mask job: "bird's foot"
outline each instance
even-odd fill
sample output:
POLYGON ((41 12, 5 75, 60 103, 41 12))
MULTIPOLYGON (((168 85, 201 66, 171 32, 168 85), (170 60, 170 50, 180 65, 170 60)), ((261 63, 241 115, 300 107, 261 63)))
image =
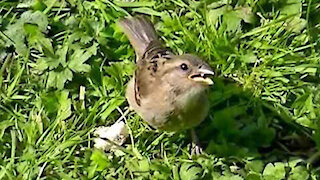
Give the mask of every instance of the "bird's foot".
POLYGON ((192 129, 191 132, 192 139, 191 152, 191 156, 195 155, 199 155, 203 153, 203 150, 200 144, 200 142, 198 138, 194 129, 192 129))
POLYGON ((191 156, 193 156, 196 155, 194 156, 200 155, 204 152, 203 151, 202 147, 198 144, 193 142, 192 144, 191 151, 191 156))

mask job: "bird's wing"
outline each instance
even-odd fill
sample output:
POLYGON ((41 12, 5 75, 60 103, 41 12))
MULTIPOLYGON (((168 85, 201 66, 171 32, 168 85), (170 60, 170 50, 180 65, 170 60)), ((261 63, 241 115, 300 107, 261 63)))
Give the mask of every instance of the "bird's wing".
POLYGON ((118 21, 124 32, 127 36, 130 42, 135 50, 137 57, 137 65, 138 67, 135 73, 134 86, 135 99, 138 105, 140 105, 141 98, 146 97, 155 90, 159 89, 157 88, 161 83, 157 74, 160 67, 162 65, 158 62, 169 59, 172 53, 163 47, 157 36, 153 25, 148 19, 143 16, 137 16, 130 18, 125 18, 118 21))
POLYGON ((171 52, 164 49, 149 49, 152 51, 147 51, 147 53, 143 56, 147 57, 138 61, 137 64, 138 67, 135 73, 135 82, 134 86, 135 92, 135 96, 137 104, 140 105, 141 98, 146 97, 150 94, 154 93, 155 89, 158 92, 161 85, 161 78, 159 74, 159 72, 163 67, 164 61, 168 61, 171 57, 171 52))

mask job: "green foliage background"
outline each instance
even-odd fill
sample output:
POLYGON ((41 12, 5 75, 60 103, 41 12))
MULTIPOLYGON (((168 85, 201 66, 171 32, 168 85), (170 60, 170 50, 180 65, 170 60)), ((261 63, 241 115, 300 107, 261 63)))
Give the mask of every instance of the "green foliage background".
POLYGON ((1 0, 0 8, 0 179, 235 179, 246 179, 250 180, 269 179, 319 179, 319 173, 320 119, 319 55, 320 35, 320 3, 315 0, 210 0, 198 1, 190 0, 126 1, 94 0, 1 0), (97 126, 113 124, 127 108, 124 93, 126 84, 134 72, 134 52, 128 41, 115 23, 119 18, 136 14, 145 14, 153 21, 164 43, 179 55, 185 52, 197 54, 209 63, 216 71, 215 83, 210 92, 211 110, 207 120, 198 127, 197 131, 206 153, 200 156, 191 157, 189 149, 191 140, 187 132, 172 134, 154 131, 132 112, 125 117, 130 129, 130 138, 122 150, 110 153, 93 149, 93 132, 97 126), (79 98, 80 86, 85 87, 85 99, 79 98))

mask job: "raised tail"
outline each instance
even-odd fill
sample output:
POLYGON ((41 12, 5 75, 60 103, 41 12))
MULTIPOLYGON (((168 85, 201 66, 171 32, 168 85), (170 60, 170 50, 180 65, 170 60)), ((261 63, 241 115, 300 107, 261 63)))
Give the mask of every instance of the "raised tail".
POLYGON ((148 48, 152 43, 152 46, 157 46, 161 47, 161 44, 155 31, 154 27, 150 21, 146 18, 142 16, 138 16, 130 18, 125 18, 118 21, 118 23, 122 28, 124 32, 128 38, 134 49, 138 57, 138 59, 141 58, 148 49, 148 48))

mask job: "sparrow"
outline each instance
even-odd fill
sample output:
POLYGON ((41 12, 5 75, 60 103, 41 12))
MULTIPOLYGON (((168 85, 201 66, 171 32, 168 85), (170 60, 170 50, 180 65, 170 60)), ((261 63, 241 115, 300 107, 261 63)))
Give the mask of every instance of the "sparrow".
POLYGON ((124 33, 128 38, 136 53, 136 70, 133 78, 129 81, 126 91, 126 97, 130 107, 145 121, 154 128, 169 132, 175 132, 193 128, 202 122, 207 116, 209 109, 209 101, 207 95, 208 87, 214 83, 210 78, 214 73, 208 64, 195 55, 190 54, 176 55, 172 52, 163 46, 157 35, 154 27, 150 21, 144 16, 137 16, 133 17, 119 19, 118 23, 124 33))

